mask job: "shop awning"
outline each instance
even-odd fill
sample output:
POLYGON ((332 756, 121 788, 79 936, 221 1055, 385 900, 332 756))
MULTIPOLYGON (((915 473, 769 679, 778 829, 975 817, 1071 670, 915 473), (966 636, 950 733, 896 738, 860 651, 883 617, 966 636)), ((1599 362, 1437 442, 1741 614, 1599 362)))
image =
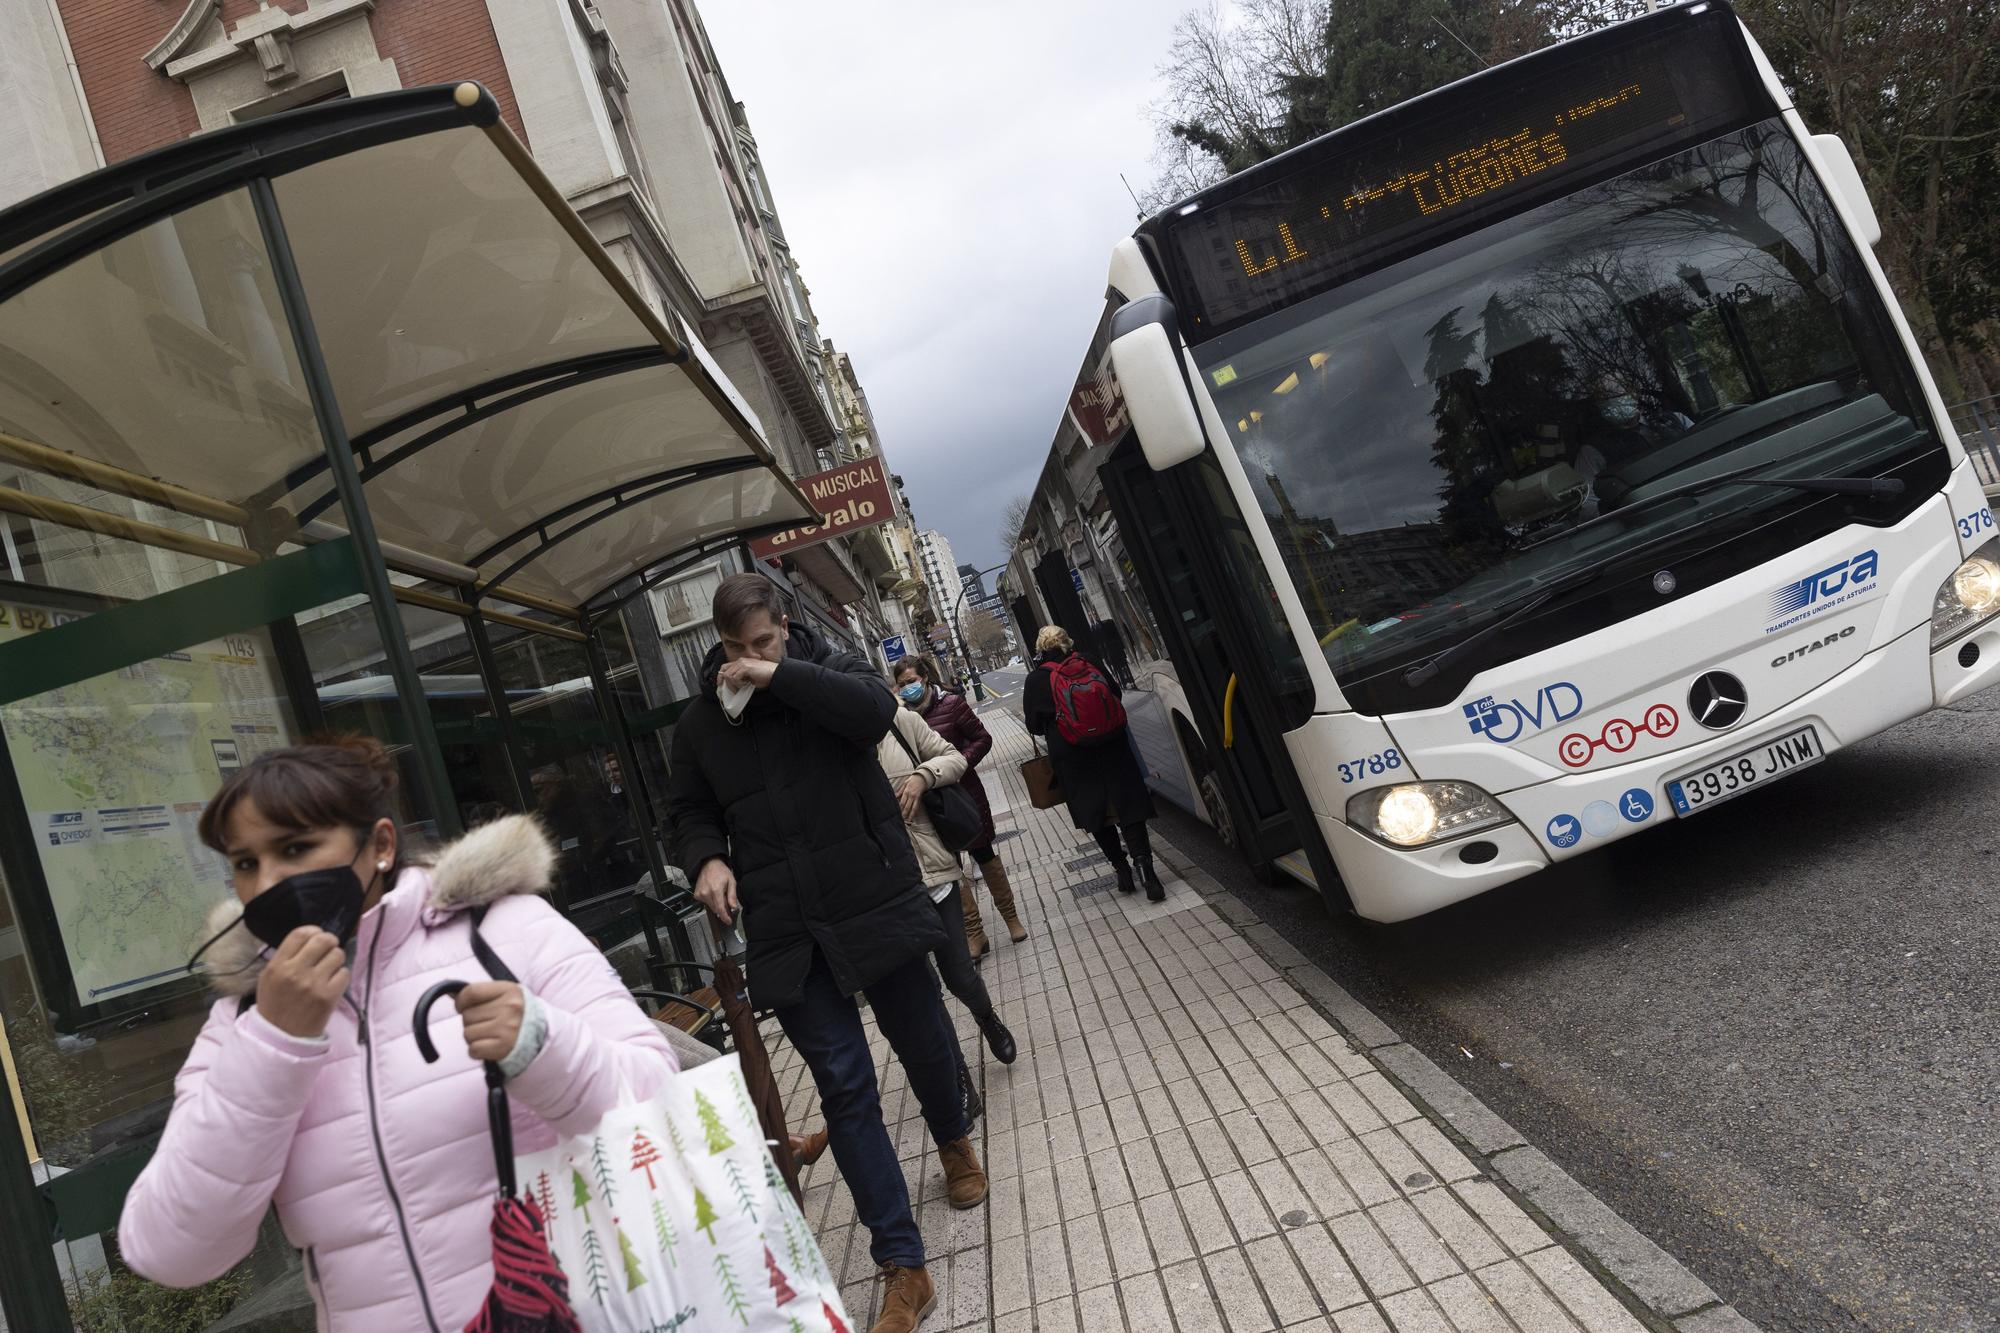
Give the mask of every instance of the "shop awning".
POLYGON ((0 214, 0 456, 237 529, 236 541, 263 553, 344 535, 349 520, 321 439, 320 420, 278 285, 289 273, 265 248, 270 212, 277 213, 330 382, 322 393, 352 444, 368 511, 389 562, 477 600, 497 598, 559 614, 603 606, 613 585, 686 553, 812 520, 813 508, 780 469, 754 416, 680 323, 653 310, 508 130, 485 90, 468 83, 324 104, 202 136, 94 174, 0 214))

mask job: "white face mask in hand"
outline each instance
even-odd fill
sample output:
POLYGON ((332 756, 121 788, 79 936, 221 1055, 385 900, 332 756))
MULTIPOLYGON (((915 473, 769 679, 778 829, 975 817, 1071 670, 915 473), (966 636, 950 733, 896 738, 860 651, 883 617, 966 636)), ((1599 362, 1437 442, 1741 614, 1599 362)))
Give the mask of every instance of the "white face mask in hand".
POLYGON ((733 721, 740 717, 755 692, 755 687, 751 685, 720 681, 718 685, 719 700, 727 717, 733 721))

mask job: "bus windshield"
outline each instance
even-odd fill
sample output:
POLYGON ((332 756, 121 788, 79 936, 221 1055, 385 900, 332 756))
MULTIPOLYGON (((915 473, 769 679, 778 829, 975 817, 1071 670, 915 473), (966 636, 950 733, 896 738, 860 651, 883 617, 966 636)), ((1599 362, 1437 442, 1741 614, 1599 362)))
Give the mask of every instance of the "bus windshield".
POLYGON ((1824 497, 1735 483, 1649 504, 1666 490, 1745 467, 1765 476, 1875 476, 1937 445, 1906 361, 1859 255, 1785 125, 1775 119, 1630 171, 1338 287, 1202 344, 1195 352, 1337 680, 1389 710, 1398 704, 1397 676, 1585 567, 1614 567, 1692 535, 1717 540, 1824 497))

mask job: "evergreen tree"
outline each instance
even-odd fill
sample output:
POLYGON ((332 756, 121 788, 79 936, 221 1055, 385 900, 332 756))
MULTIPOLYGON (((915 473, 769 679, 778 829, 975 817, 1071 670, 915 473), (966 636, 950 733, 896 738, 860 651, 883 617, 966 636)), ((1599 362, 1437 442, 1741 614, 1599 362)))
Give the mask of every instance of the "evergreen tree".
POLYGON ((675 1252, 678 1242, 677 1233, 660 1202, 657 1198, 652 1201, 652 1215, 657 1241, 662 1253, 667 1259, 671 1267, 678 1267, 675 1252))
POLYGON ((758 1212, 752 1195, 748 1189, 738 1162, 731 1160, 725 1164, 725 1171, 740 1207, 755 1223, 758 1219, 758 1212))
POLYGON ((697 1092, 696 1097, 698 1118, 703 1128, 707 1150, 711 1155, 718 1154, 734 1146, 734 1142, 721 1122, 719 1114, 703 1093, 697 1092))
POLYGON ((748 1323, 748 1305, 726 1253, 718 1251, 714 1258, 714 1267, 725 1296, 725 1301, 734 1315, 747 1327, 748 1323))
POLYGON ((822 1313, 829 1326, 831 1333, 852 1333, 828 1303, 823 1301, 822 1313))
POLYGON ((760 1121, 750 1102, 744 1081, 739 1074, 732 1082, 732 1088, 743 1124, 755 1128, 760 1121))
POLYGON ((626 1234, 620 1228, 616 1233, 621 1257, 624 1266, 628 1293, 645 1283, 647 1279, 641 1269, 636 1255, 626 1234))
POLYGON ((592 1199, 587 1183, 578 1171, 572 1166, 572 1177, 573 1193, 572 1206, 580 1210, 586 1210, 592 1199))
POLYGON ((592 1151, 592 1161, 593 1173, 599 1187, 600 1196, 607 1205, 615 1208, 615 1188, 605 1149, 604 1141, 600 1138, 593 1138, 592 1151))
POLYGON ((552 1225, 556 1215, 556 1208, 550 1178, 546 1172, 541 1172, 538 1177, 534 1192, 534 1199, 539 1209, 545 1227, 552 1225))
POLYGON ((780 1268, 768 1244, 764 1247, 767 1266, 767 1275, 776 1301, 780 1306, 795 1299, 797 1294, 791 1287, 780 1268))
POLYGON ((714 1243, 713 1225, 717 1219, 717 1215, 706 1195, 696 1186, 695 1193, 695 1227, 706 1235, 710 1242, 714 1243))
POLYGON ((687 1152, 676 1122, 672 1116, 663 1111, 663 1118, 665 1119, 672 1146, 677 1156, 684 1160, 687 1158, 687 1152))
POLYGON ((602 1304, 609 1288, 608 1275, 601 1244, 594 1229, 586 1227, 585 1236, 586 1264, 586 1277, 593 1298, 602 1304))
POLYGON ((657 1186, 653 1172, 653 1164, 661 1160, 661 1155, 652 1143, 642 1131, 636 1131, 633 1144, 632 1170, 644 1170, 649 1190, 656 1190, 657 1186))

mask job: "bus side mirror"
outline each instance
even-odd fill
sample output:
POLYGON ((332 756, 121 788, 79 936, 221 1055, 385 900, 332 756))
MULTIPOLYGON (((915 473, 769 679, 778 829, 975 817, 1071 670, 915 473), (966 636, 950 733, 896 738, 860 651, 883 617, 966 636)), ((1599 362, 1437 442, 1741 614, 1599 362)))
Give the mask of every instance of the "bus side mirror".
POLYGON ((1113 314, 1109 352, 1118 385, 1147 463, 1157 472, 1198 457, 1207 445, 1172 333, 1177 318, 1172 304, 1162 295, 1150 295, 1128 303, 1113 314))
POLYGON ((1848 206, 1853 215, 1863 242, 1872 249, 1879 243, 1881 236, 1880 224, 1855 163, 1844 141, 1836 134, 1815 134, 1812 139, 1827 169, 1829 183, 1848 206))

